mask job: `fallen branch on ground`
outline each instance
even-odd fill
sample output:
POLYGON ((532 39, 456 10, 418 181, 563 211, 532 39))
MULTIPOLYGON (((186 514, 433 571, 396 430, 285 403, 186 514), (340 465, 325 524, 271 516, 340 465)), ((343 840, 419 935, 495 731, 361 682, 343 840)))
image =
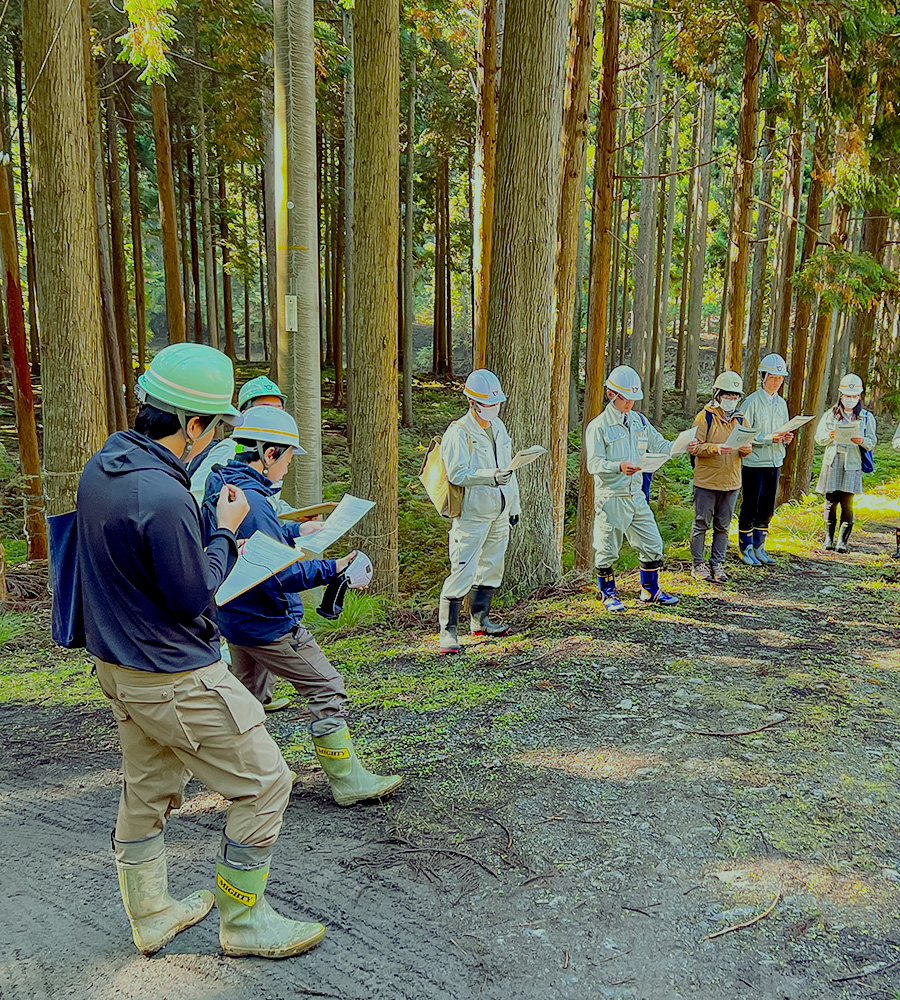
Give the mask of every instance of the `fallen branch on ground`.
POLYGON ((900 958, 892 962, 883 964, 875 968, 869 968, 859 973, 837 978, 830 980, 833 984, 861 979, 871 975, 886 971, 900 965, 900 958))
POLYGON ((771 722, 761 727, 743 731, 725 732, 694 730, 685 731, 690 734, 729 738, 755 734, 765 731, 783 723, 788 717, 771 722))
POLYGON ((748 921, 740 924, 730 926, 714 933, 706 935, 706 940, 710 940, 738 930, 747 928, 759 922, 772 913, 780 900, 782 895, 782 889, 779 889, 771 904, 765 911, 748 921))

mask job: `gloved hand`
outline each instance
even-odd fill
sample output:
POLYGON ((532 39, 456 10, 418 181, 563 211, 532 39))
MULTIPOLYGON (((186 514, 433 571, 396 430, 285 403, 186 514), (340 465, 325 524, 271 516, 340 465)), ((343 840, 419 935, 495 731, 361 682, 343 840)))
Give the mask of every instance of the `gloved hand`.
POLYGON ((515 515, 510 515, 509 520, 510 527, 515 527, 519 522, 519 515, 517 514, 515 515))
POLYGON ((494 473, 494 480, 496 485, 499 486, 507 485, 511 481, 512 472, 508 470, 505 471, 498 469, 494 473))

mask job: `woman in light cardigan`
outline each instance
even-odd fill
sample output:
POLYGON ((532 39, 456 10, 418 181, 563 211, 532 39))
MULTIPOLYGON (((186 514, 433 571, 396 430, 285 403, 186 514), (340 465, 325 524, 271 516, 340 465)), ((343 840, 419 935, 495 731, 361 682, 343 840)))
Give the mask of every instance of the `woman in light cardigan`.
POLYGON ((844 376, 839 386, 840 398, 833 408, 823 414, 816 429, 815 440, 817 444, 826 446, 816 491, 825 494, 824 516, 825 524, 825 549, 846 553, 854 519, 853 508, 853 496, 862 493, 862 450, 872 450, 877 443, 875 417, 862 406, 863 383, 859 376, 851 373, 844 376), (850 444, 835 444, 834 439, 837 426, 859 422, 859 432, 852 437, 850 444), (841 514, 839 530, 837 523, 837 510, 839 506, 841 514))

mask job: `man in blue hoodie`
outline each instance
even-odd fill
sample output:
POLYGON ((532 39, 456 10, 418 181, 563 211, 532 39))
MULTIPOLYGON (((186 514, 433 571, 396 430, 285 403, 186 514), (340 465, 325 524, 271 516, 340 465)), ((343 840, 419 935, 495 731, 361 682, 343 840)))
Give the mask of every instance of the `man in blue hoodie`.
POLYGON ((229 485, 216 498, 217 525, 204 550, 199 515, 183 462, 185 453, 209 440, 219 419, 240 419, 231 402, 234 375, 231 363, 222 353, 204 345, 176 344, 161 351, 138 381, 142 406, 132 431, 115 433, 88 462, 80 480, 77 502, 77 544, 86 644, 119 728, 124 782, 113 841, 121 892, 137 948, 150 955, 209 912, 215 897, 220 913, 220 941, 226 954, 283 957, 308 950, 325 936, 322 925, 285 919, 270 908, 264 898, 270 858, 290 793, 291 778, 280 752, 265 729, 262 708, 221 663, 219 634, 207 609, 238 556, 235 534, 250 509, 242 490, 229 485), (191 773, 231 802, 216 867, 216 896, 205 889, 179 901, 169 895, 163 831, 170 812, 181 805, 184 784, 191 773))
MULTIPOLYGON (((327 584, 343 574, 356 552, 339 559, 304 560, 295 563, 218 608, 218 623, 231 648, 233 673, 262 701, 270 673, 286 678, 306 701, 313 718, 311 732, 315 750, 338 804, 344 806, 389 795, 402 783, 400 775, 380 776, 367 771, 357 759, 346 720, 346 689, 342 678, 302 622, 304 608, 299 592, 327 584)), ((295 453, 301 451, 295 418, 281 409, 260 405, 244 412, 242 425, 235 430, 236 456, 224 466, 215 467, 208 477, 202 515, 209 538, 214 536, 218 524, 217 497, 228 486, 239 488, 247 498, 251 510, 239 529, 238 538, 247 538, 259 531, 284 544, 293 545, 298 525, 280 520, 273 502, 295 453)))

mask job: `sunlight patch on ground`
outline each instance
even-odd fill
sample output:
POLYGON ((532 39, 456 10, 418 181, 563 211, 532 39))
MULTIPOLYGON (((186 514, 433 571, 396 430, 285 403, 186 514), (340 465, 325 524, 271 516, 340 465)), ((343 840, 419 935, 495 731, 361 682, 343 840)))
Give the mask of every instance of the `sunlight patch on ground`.
POLYGON ((887 901, 895 895, 896 889, 891 883, 846 866, 842 872, 828 866, 800 860, 766 857, 744 859, 737 868, 710 867, 706 869, 706 875, 740 896, 757 904, 771 900, 780 890, 784 897, 803 895, 812 896, 818 902, 826 901, 839 906, 878 905, 887 901))
POLYGON ((665 765, 665 759, 658 754, 631 752, 614 747, 600 747, 590 750, 571 751, 554 749, 538 749, 524 753, 519 759, 526 765, 542 767, 589 779, 616 780, 639 777, 665 765))

